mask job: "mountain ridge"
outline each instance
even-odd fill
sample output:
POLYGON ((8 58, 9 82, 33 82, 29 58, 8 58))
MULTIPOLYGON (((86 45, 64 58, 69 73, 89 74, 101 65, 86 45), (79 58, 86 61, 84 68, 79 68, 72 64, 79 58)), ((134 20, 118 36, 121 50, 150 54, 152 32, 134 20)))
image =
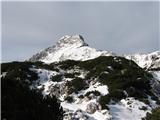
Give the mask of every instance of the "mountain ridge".
POLYGON ((30 61, 41 61, 46 63, 50 63, 54 62, 63 61, 68 59, 75 60, 82 60, 82 61, 86 60, 93 59, 100 56, 106 56, 115 55, 114 53, 106 51, 103 51, 97 50, 93 48, 89 47, 90 46, 86 43, 81 35, 76 35, 70 36, 66 35, 59 39, 59 40, 56 44, 56 45, 50 47, 32 56, 29 60, 30 61))
POLYGON ((103 50, 97 50, 93 48, 89 47, 89 45, 85 42, 83 37, 82 36, 77 34, 78 35, 71 35, 73 36, 66 35, 60 38, 56 44, 34 55, 30 58, 29 57, 29 61, 41 61, 47 63, 57 62, 67 60, 67 59, 74 60, 79 60, 83 61, 96 58, 96 57, 103 56, 121 56, 132 60, 137 63, 140 67, 148 69, 156 69, 160 68, 160 51, 156 51, 148 54, 140 54, 138 53, 130 55, 119 55, 115 53, 103 50))

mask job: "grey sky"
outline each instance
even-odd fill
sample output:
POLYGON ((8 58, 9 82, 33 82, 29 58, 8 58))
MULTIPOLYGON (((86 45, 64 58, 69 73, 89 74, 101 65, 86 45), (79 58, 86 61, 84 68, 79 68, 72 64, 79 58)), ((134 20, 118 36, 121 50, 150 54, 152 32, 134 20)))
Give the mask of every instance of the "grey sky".
POLYGON ((30 57, 34 54, 43 49, 51 46, 56 43, 58 39, 64 35, 69 34, 67 35, 81 34, 85 40, 90 46, 98 49, 112 51, 118 53, 125 53, 129 54, 138 52, 145 53, 152 52, 159 49, 160 44, 159 40, 159 6, 158 2, 3 2, 2 5, 2 61, 24 60, 30 57))

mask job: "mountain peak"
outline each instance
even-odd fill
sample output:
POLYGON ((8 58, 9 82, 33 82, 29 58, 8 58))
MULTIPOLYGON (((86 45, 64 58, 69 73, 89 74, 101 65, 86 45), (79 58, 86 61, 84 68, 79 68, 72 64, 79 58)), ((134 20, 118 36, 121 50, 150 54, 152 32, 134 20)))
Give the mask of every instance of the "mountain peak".
POLYGON ((89 46, 87 45, 89 44, 85 43, 84 38, 80 35, 75 35, 69 36, 71 35, 66 35, 62 37, 61 37, 59 41, 58 41, 56 45, 58 46, 56 47, 61 47, 74 46, 74 45, 79 47, 84 46, 89 46))
POLYGON ((113 53, 106 51, 100 51, 93 48, 89 47, 87 43, 86 43, 81 35, 76 35, 68 36, 70 35, 66 35, 61 38, 60 38, 56 44, 56 45, 50 47, 32 56, 29 60, 30 61, 41 61, 46 63, 50 63, 54 62, 63 61, 68 59, 75 60, 79 60, 83 61, 96 58, 96 57, 103 56, 108 56, 113 55, 113 53))
POLYGON ((84 37, 83 39, 82 35, 77 34, 75 35, 65 35, 59 39, 62 40, 66 38, 67 39, 68 38, 79 39, 84 40, 84 37))

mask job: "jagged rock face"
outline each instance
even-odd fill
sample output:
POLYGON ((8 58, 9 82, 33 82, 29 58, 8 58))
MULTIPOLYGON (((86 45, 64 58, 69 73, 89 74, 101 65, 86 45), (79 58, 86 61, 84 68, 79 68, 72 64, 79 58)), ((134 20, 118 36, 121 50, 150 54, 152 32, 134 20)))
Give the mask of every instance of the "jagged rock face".
POLYGON ((84 38, 80 35, 71 36, 65 35, 67 36, 63 36, 62 38, 59 38, 61 39, 57 42, 56 47, 60 48, 65 47, 77 46, 75 47, 89 46, 87 45, 89 44, 85 43, 84 38))
POLYGON ((97 104, 93 102, 92 102, 88 104, 87 107, 86 112, 90 114, 92 114, 99 109, 97 104))
POLYGON ((84 114, 86 113, 79 109, 77 110, 73 113, 74 112, 66 112, 64 115, 64 116, 63 120, 88 120, 88 116, 84 114))
POLYGON ((32 61, 43 61, 48 58, 49 60, 49 58, 49 57, 53 57, 53 58, 50 58, 51 59, 53 59, 54 62, 55 61, 57 60, 54 60, 56 58, 54 58, 54 54, 56 54, 57 51, 60 50, 67 48, 73 47, 77 47, 88 46, 84 41, 83 37, 79 35, 71 36, 65 35, 67 36, 64 36, 61 38, 60 39, 56 44, 57 45, 54 45, 50 47, 49 47, 42 51, 32 56, 29 60, 32 61), (53 54, 53 56, 50 55, 53 54))
POLYGON ((41 61, 46 63, 50 63, 54 62, 68 60, 66 59, 78 60, 85 61, 83 60, 93 59, 100 56, 105 56, 116 55, 110 52, 104 51, 99 51, 93 48, 89 47, 87 43, 86 43, 81 35, 79 35, 69 36, 67 35, 63 37, 56 43, 56 45, 50 47, 44 50, 37 54, 32 56, 29 60, 30 61, 41 61))

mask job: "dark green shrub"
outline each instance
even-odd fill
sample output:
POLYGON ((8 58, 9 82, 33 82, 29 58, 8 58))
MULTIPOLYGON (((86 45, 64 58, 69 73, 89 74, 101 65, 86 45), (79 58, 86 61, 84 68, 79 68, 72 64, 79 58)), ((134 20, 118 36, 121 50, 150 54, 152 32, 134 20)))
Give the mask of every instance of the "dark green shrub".
POLYGON ((79 63, 78 66, 81 68, 89 71, 86 77, 87 80, 91 80, 93 78, 97 78, 99 82, 100 82, 103 84, 108 86, 109 90, 109 96, 108 94, 106 98, 109 102, 111 99, 116 101, 128 97, 134 97, 140 100, 146 99, 148 95, 153 96, 154 96, 152 92, 151 93, 150 79, 152 79, 152 75, 141 68, 131 60, 128 60, 122 57, 116 57, 108 56, 110 57, 102 56, 92 60, 84 61, 79 63), (106 75, 105 71, 109 72, 106 75), (121 62, 116 62, 119 61, 121 62), (124 93, 125 90, 125 95, 124 93))
POLYGON ((148 105, 150 105, 150 100, 149 102, 148 98, 139 98, 137 99, 148 105))
POLYGON ((80 61, 68 60, 60 62, 59 63, 55 65, 59 66, 61 69, 66 69, 64 70, 72 68, 76 65, 79 64, 80 61))
POLYGON ((68 85, 68 93, 70 94, 74 92, 76 93, 81 90, 85 88, 86 84, 84 80, 81 78, 77 77, 75 78, 71 81, 68 81, 66 84, 67 87, 68 85))
POLYGON ((100 96, 101 95, 100 92, 95 90, 96 91, 91 91, 87 92, 84 96, 88 96, 87 97, 92 94, 96 96, 100 96))
POLYGON ((66 73, 64 74, 65 78, 74 78, 75 77, 74 73, 66 73))
POLYGON ((2 96, 1 100, 2 106, 1 111, 2 109, 1 115, 2 119, 13 120, 47 120, 62 120, 63 118, 63 112, 61 106, 60 108, 60 104, 55 97, 50 98, 52 97, 47 96, 44 98, 42 94, 38 91, 32 90, 29 89, 28 85, 24 84, 21 80, 18 80, 18 81, 14 79, 2 78, 1 82, 2 90, 2 96))
POLYGON ((151 68, 147 70, 151 71, 160 71, 160 67, 156 68, 151 68))
POLYGON ((84 97, 85 96, 81 95, 77 97, 83 99, 84 97))
POLYGON ((160 100, 158 100, 157 99, 156 104, 160 105, 160 100))
MULTIPOLYGON (((38 74, 29 69, 36 63, 26 62, 12 62, 10 63, 5 63, 1 65, 2 70, 2 74, 3 72, 7 72, 6 76, 1 78, 1 95, 2 111, 1 113, 2 119, 13 120, 47 120, 45 119, 50 120, 56 119, 57 120, 62 120, 63 116, 63 111, 61 107, 60 108, 60 104, 54 96, 52 98, 48 96, 44 98, 42 94, 39 91, 35 90, 30 90, 29 86, 33 81, 38 79, 38 74), (31 83, 26 82, 27 79, 31 83)), ((40 64, 42 63, 38 63, 36 64, 40 64)))
POLYGON ((119 90, 115 90, 113 91, 109 91, 111 92, 107 95, 103 96, 100 97, 99 102, 102 107, 102 109, 109 109, 105 106, 107 106, 107 103, 108 105, 111 100, 112 100, 116 102, 117 102, 122 99, 126 97, 123 91, 119 90))
POLYGON ((115 101, 118 101, 126 97, 126 96, 122 90, 111 90, 109 94, 108 95, 110 98, 111 99, 115 101))
POLYGON ((142 106, 142 107, 138 109, 143 110, 145 111, 148 110, 146 106, 142 106))
POLYGON ((53 82, 60 82, 62 79, 62 75, 60 74, 54 76, 52 76, 51 79, 53 82))
POLYGON ((59 72, 59 69, 57 69, 55 64, 54 63, 48 64, 46 64, 42 62, 33 62, 32 64, 37 68, 43 69, 50 70, 54 71, 59 72))
POLYGON ((71 96, 67 96, 67 98, 65 98, 66 101, 70 103, 73 102, 73 97, 71 96))
MULTIPOLYGON (((76 64, 77 67, 78 65, 80 69, 85 69, 83 70, 89 71, 87 75, 86 76, 85 80, 92 80, 92 78, 97 78, 99 82, 103 84, 108 86, 109 90, 109 95, 107 95, 108 97, 107 96, 108 101, 112 99, 113 100, 117 101, 127 97, 134 97, 142 101, 146 99, 148 95, 153 96, 154 96, 152 92, 151 93, 150 78, 151 80, 153 76, 149 73, 148 73, 137 65, 136 63, 131 60, 128 60, 122 57, 104 56, 100 56, 100 57, 90 60, 79 62, 81 61, 77 61, 75 62, 71 61, 63 62, 67 67, 63 67, 67 69, 73 68, 76 64), (107 72, 109 73, 104 73, 107 72), (125 90, 125 95, 124 93, 125 90)), ((75 91, 76 92, 84 87, 84 85, 80 87, 73 81, 73 83, 72 82, 68 84, 72 87, 69 88, 69 92, 71 93, 75 91), (78 86, 77 88, 73 87, 75 86, 78 86), (71 85, 69 84, 74 84, 76 85, 71 85)))
MULTIPOLYGON (((29 69, 32 68, 32 64, 29 62, 12 62, 10 63, 3 63, 1 66, 2 72, 7 72, 7 75, 4 77, 7 79, 22 80, 20 81, 25 83, 26 81, 24 80, 29 80, 31 84, 31 82, 38 79, 38 77, 37 73, 34 72, 29 69)), ((27 82, 26 84, 28 84, 27 82)))
POLYGON ((147 113, 145 120, 160 120, 160 108, 155 108, 157 109, 152 110, 152 113, 147 113))
POLYGON ((103 96, 101 96, 99 100, 100 106, 101 104, 102 109, 108 109, 107 104, 109 104, 110 100, 110 97, 107 95, 103 96))

